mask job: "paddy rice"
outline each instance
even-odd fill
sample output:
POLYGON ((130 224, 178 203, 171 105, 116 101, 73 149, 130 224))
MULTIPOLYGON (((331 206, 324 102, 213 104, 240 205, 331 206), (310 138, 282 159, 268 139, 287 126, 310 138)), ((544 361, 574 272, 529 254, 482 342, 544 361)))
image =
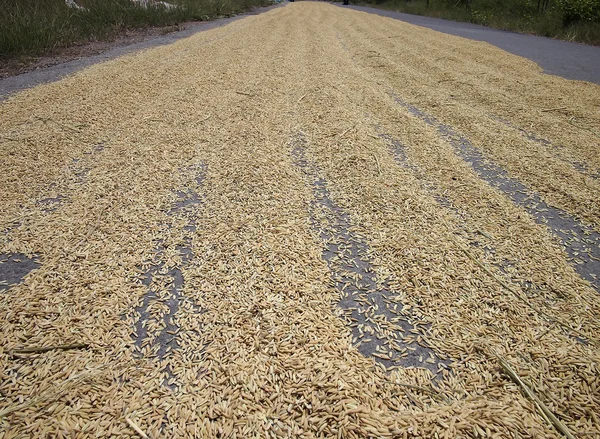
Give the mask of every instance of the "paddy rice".
POLYGON ((543 74, 537 65, 489 45, 322 3, 299 2, 159 47, 98 64, 60 81, 21 92, 0 105, 0 254, 23 254, 40 262, 20 283, 0 292, 1 340, 0 437, 238 437, 448 438, 459 437, 562 437, 553 424, 503 369, 501 360, 509 364, 539 399, 578 438, 599 435, 600 294, 578 274, 553 232, 476 174, 438 131, 395 102, 390 91, 463 134, 490 159, 547 201, 599 232, 599 170, 600 87, 543 74), (344 294, 335 282, 345 274, 331 269, 322 255, 327 245, 314 224, 333 225, 327 210, 315 209, 315 194, 293 156, 293 138, 303 132, 306 159, 319 166, 315 176, 326 182, 330 199, 348 216, 350 233, 365 244, 378 286, 358 297, 361 322, 338 306, 344 294), (420 359, 427 367, 401 366, 413 342, 432 349, 420 359), (178 193, 195 194, 202 201, 177 210, 178 193), (382 306, 369 300, 384 283, 392 293, 382 306), (372 357, 361 354, 360 344, 376 341, 372 357), (390 138, 403 145, 402 161, 394 154, 390 138), (392 368, 380 365, 393 354, 401 358, 392 368), (380 306, 394 311, 394 319, 377 314, 380 306), (401 332, 401 320, 410 319, 413 330, 401 332), (160 333, 177 340, 164 348, 160 333), (74 345, 80 348, 20 351, 74 345), (135 344, 142 326, 148 337, 135 344), (523 131, 549 141, 538 143, 523 131), (139 310, 146 299, 148 319, 139 310), (143 279, 154 269, 150 285, 143 279), (181 273, 181 286, 172 273, 181 273))

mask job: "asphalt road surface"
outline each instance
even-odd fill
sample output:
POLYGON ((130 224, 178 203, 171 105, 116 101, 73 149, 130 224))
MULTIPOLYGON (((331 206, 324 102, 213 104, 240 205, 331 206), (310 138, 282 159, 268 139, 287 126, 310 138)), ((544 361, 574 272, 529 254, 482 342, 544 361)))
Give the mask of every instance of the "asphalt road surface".
POLYGON ((175 35, 97 64, 83 61, 44 79, 40 75, 23 76, 0 106, 0 350, 1 371, 0 428, 5 437, 34 437, 305 438, 560 437, 556 426, 583 438, 599 432, 600 252, 600 87, 592 82, 574 81, 544 73, 548 68, 493 45, 326 3, 296 2, 180 37, 175 35), (539 413, 529 396, 533 393, 557 418, 553 426, 539 413))

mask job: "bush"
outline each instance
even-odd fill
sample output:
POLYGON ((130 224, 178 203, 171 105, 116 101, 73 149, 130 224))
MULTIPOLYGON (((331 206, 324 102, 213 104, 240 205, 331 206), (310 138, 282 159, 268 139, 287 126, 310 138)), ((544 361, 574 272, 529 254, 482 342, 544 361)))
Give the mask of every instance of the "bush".
POLYGON ((484 25, 488 25, 491 21, 490 16, 491 18, 491 14, 487 11, 481 11, 476 9, 472 9, 471 11, 471 15, 470 22, 477 24, 484 25))
POLYGON ((566 27, 573 23, 578 22, 600 22, 600 0, 558 0, 558 5, 563 14, 563 22, 566 27))

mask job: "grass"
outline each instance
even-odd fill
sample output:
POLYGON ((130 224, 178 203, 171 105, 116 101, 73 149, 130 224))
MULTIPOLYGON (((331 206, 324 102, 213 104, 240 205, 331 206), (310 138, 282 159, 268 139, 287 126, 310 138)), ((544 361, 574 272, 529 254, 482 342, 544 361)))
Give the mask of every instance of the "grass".
POLYGON ((575 22, 565 26, 562 12, 556 4, 551 3, 547 10, 542 13, 537 13, 537 0, 472 0, 469 10, 458 2, 439 0, 431 0, 428 8, 426 0, 414 0, 409 2, 404 0, 379 0, 369 1, 359 0, 360 4, 412 14, 479 24, 502 30, 507 30, 595 45, 600 45, 600 23, 588 21, 575 22))
POLYGON ((0 59, 13 59, 25 56, 36 56, 46 54, 57 48, 69 46, 77 42, 95 40, 107 40, 127 29, 171 25, 192 20, 206 20, 241 13, 255 6, 263 6, 271 4, 271 0, 167 0, 178 7, 169 8, 156 4, 149 7, 143 7, 130 0, 81 0, 77 2, 86 9, 69 8, 63 0, 0 0, 0 55, 0 59))

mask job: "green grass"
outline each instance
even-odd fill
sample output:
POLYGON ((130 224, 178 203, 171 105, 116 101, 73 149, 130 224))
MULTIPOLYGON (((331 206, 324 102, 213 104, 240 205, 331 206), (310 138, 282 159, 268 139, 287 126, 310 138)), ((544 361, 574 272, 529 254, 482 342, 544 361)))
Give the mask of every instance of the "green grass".
POLYGON ((238 14, 256 6, 271 4, 271 0, 168 0, 169 3, 176 4, 177 8, 169 9, 159 6, 144 8, 129 0, 80 0, 79 4, 84 5, 86 9, 82 10, 67 7, 64 0, 0 0, 0 59, 6 59, 47 54, 56 48, 69 46, 77 42, 109 39, 126 29, 171 25, 192 20, 205 20, 238 14))
POLYGON ((551 1, 547 10, 537 13, 537 0, 471 0, 470 8, 466 8, 461 1, 431 0, 428 8, 426 0, 415 0, 408 2, 404 0, 359 0, 359 4, 413 14, 479 24, 498 29, 507 30, 596 45, 600 45, 600 22, 588 21, 575 21, 566 25, 563 12, 557 2, 551 1))

